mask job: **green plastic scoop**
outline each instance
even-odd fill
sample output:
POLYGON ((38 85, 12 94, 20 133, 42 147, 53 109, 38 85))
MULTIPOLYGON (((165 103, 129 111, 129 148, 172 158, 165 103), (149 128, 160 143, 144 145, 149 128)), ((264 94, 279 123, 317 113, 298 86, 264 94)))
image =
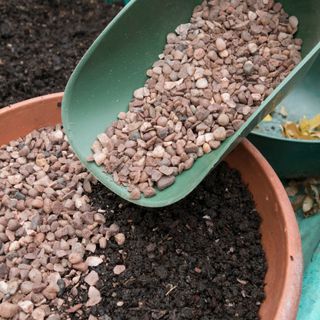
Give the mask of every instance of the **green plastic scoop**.
POLYGON ((318 43, 320 39, 320 8, 317 0, 301 1, 286 0, 282 1, 285 9, 289 14, 298 16, 300 22, 299 35, 304 41, 303 50, 303 60, 264 102, 259 108, 236 133, 225 141, 220 148, 198 159, 192 168, 178 176, 175 183, 170 187, 151 198, 142 198, 137 201, 129 200, 129 194, 126 188, 118 185, 113 181, 111 176, 105 173, 102 168, 85 160, 91 152, 90 148, 97 135, 105 130, 116 118, 119 112, 128 110, 128 104, 135 89, 143 86, 146 79, 145 72, 151 66, 163 49, 167 34, 175 29, 179 24, 188 22, 195 6, 202 2, 198 0, 133 0, 124 8, 95 41, 77 66, 66 87, 62 107, 63 124, 71 146, 85 167, 107 187, 123 198, 142 206, 151 207, 159 207, 171 204, 183 198, 195 188, 203 179, 261 120, 273 108, 282 100, 295 84, 311 66, 320 47, 318 43))

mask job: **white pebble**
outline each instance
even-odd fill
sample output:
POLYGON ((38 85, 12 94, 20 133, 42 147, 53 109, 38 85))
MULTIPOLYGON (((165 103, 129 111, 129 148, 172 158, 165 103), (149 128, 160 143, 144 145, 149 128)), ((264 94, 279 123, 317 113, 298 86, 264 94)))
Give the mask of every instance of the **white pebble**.
POLYGON ((248 46, 248 48, 251 54, 254 54, 258 49, 258 48, 257 44, 253 43, 249 43, 248 46))
POLYGON ((230 101, 231 98, 229 93, 224 93, 220 95, 222 96, 221 97, 224 103, 228 103, 226 102, 230 101))
POLYGON ((143 87, 138 89, 137 88, 134 92, 134 94, 133 94, 136 99, 138 99, 142 100, 144 97, 144 89, 143 87))
POLYGON ((222 58, 226 58, 230 55, 229 54, 228 50, 224 50, 220 52, 219 51, 219 56, 222 58))
POLYGON ((157 145, 159 146, 156 146, 152 153, 153 156, 157 158, 162 158, 164 154, 165 150, 164 149, 161 145, 157 145))
POLYGON ((204 89, 208 87, 208 82, 206 78, 201 78, 199 79, 198 79, 196 83, 196 87, 199 89, 204 89))
POLYGON ((115 240, 116 241, 118 245, 123 245, 125 242, 125 235, 123 233, 119 233, 114 236, 115 240))
POLYGON ((216 39, 216 46, 218 51, 222 51, 226 49, 226 43, 224 39, 220 37, 216 39))
POLYGON ((119 275, 125 271, 126 269, 127 268, 123 265, 116 265, 113 270, 113 273, 117 275, 119 275))
POLYGON ((100 153, 95 153, 93 156, 95 162, 99 167, 106 159, 106 154, 102 153, 104 152, 98 152, 100 153))
POLYGON ((251 11, 248 12, 248 17, 250 21, 254 21, 257 17, 257 14, 255 12, 251 11))
POLYGON ((298 27, 298 22, 299 24, 298 18, 294 16, 291 16, 289 19, 289 23, 292 28, 295 29, 298 27))
POLYGON ((95 256, 89 256, 86 260, 87 265, 90 267, 95 267, 99 265, 103 262, 103 259, 99 257, 95 256))

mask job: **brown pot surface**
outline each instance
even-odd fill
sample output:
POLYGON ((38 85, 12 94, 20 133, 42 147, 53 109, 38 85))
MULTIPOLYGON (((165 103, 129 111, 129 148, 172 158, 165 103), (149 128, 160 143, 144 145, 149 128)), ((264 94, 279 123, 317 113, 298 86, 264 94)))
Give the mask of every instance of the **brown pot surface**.
MULTIPOLYGON (((261 227, 263 245, 266 255, 268 266, 265 282, 266 298, 260 309, 260 315, 262 320, 292 320, 296 319, 301 289, 303 269, 301 241, 294 212, 283 186, 272 168, 254 146, 245 139, 236 149, 227 156, 226 160, 230 166, 240 171, 242 178, 249 188, 254 198, 257 210, 260 214, 263 221, 261 227)), ((63 93, 56 93, 28 100, 0 109, 0 145, 5 144, 14 139, 24 136, 35 129, 61 123, 61 104, 63 93)))

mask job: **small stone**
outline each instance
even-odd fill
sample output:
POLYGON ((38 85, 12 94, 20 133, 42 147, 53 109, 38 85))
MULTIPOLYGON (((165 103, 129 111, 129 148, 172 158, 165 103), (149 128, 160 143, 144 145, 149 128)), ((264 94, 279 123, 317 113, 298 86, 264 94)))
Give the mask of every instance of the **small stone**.
POLYGON ((163 147, 159 145, 157 146, 156 146, 152 153, 153 156, 157 158, 162 158, 164 154, 165 151, 163 147))
POLYGON ((136 99, 138 99, 142 100, 144 97, 144 88, 138 88, 140 89, 136 89, 134 92, 134 94, 133 94, 136 99))
POLYGON ((226 43, 224 39, 220 37, 216 39, 216 46, 218 51, 222 51, 226 49, 226 43))
POLYGON ((106 223, 105 222, 106 220, 104 215, 100 213, 95 213, 94 216, 94 221, 100 224, 106 223))
POLYGON ((62 142, 63 140, 64 135, 62 131, 60 130, 55 130, 57 131, 53 131, 49 136, 52 142, 62 142))
POLYGON ((61 258, 67 255, 67 252, 64 250, 57 250, 56 252, 56 256, 60 258, 61 258))
POLYGON ((165 127, 168 121, 169 120, 165 117, 161 116, 162 117, 159 117, 157 121, 157 125, 164 127, 165 127))
POLYGON ((12 318, 17 314, 19 309, 17 305, 10 303, 6 301, 0 304, 0 317, 2 317, 6 319, 8 319, 12 318))
POLYGON ((257 17, 257 14, 255 12, 249 11, 248 13, 248 17, 250 21, 254 21, 257 17))
POLYGON ((144 197, 149 198, 155 196, 156 192, 154 188, 150 187, 146 187, 148 188, 144 188, 143 191, 144 197))
POLYGON ((12 296, 13 295, 16 293, 19 287, 20 283, 17 281, 13 279, 8 282, 7 293, 12 296))
POLYGON ((205 136, 203 135, 199 135, 196 140, 196 145, 198 146, 202 146, 205 142, 205 136))
POLYGON ((167 36, 167 42, 168 44, 172 44, 176 42, 177 37, 175 33, 169 33, 167 36))
POLYGON ((229 102, 231 98, 229 93, 225 93, 221 94, 221 97, 224 103, 228 103, 229 102))
POLYGON ((84 278, 84 281, 90 286, 95 286, 98 281, 99 281, 99 277, 97 272, 93 270, 84 278))
POLYGON ((36 269, 31 269, 28 275, 30 280, 34 283, 38 284, 41 283, 42 279, 42 275, 40 271, 36 269))
POLYGON ((254 85, 254 88, 256 92, 261 94, 262 95, 265 91, 266 90, 265 86, 261 84, 256 84, 258 85, 254 85))
POLYGON ((216 129, 213 132, 213 133, 215 140, 222 141, 226 139, 226 131, 224 127, 220 127, 216 129))
POLYGON ((16 219, 11 219, 8 221, 7 228, 8 229, 11 231, 16 231, 18 228, 19 230, 20 224, 16 219))
POLYGON ((185 147, 185 152, 188 153, 197 153, 198 151, 198 146, 196 144, 189 142, 188 143, 185 147))
POLYGON ((33 319, 40 320, 44 320, 46 315, 44 310, 42 309, 44 308, 39 307, 35 309, 34 309, 32 313, 32 315, 33 319))
POLYGON ((105 249, 107 246, 107 239, 105 237, 101 237, 99 240, 99 246, 101 249, 105 249))
POLYGON ((39 209, 43 207, 43 199, 41 197, 37 197, 33 200, 32 200, 31 204, 33 208, 39 209))
POLYGON ((23 179, 22 175, 18 174, 10 176, 9 175, 7 179, 10 184, 13 185, 19 184, 22 180, 23 179))
POLYGON ((98 166, 102 165, 106 159, 106 154, 102 152, 97 152, 99 153, 95 153, 93 156, 93 158, 95 162, 98 166))
POLYGON ((224 50, 220 52, 219 51, 219 56, 222 58, 226 58, 230 55, 229 54, 228 50, 224 50))
POLYGON ((204 153, 207 153, 211 152, 211 148, 209 144, 208 143, 204 143, 202 147, 204 153))
POLYGON ((24 281, 20 286, 20 290, 23 294, 27 295, 28 294, 32 291, 33 287, 33 283, 30 281, 24 281))
POLYGON ((95 267, 99 265, 103 262, 103 259, 99 257, 95 256, 91 256, 86 259, 86 264, 90 267, 95 267))
POLYGON ((82 255, 80 253, 76 252, 72 252, 69 256, 69 258, 68 258, 70 263, 73 264, 77 264, 83 261, 82 255))
POLYGON ((246 61, 243 67, 244 71, 246 75, 251 75, 254 69, 254 64, 250 61, 246 61))
POLYGON ((208 82, 206 78, 201 78, 199 79, 198 79, 196 83, 196 87, 199 89, 204 89, 208 87, 208 82))
POLYGON ((243 32, 242 30, 241 37, 242 39, 249 42, 251 40, 251 36, 249 32, 245 30, 243 32))
POLYGON ((227 126, 229 122, 229 117, 225 114, 220 114, 217 120, 218 124, 222 126, 227 126))
POLYGON ((262 98, 260 93, 252 93, 251 96, 254 101, 260 101, 262 98))
POLYGON ((185 164, 185 170, 187 170, 191 168, 193 166, 194 162, 194 158, 190 157, 192 158, 190 158, 187 160, 186 160, 184 164, 185 164))
POLYGON ((85 262, 82 262, 72 265, 73 269, 83 272, 86 272, 88 270, 88 266, 85 262))
POLYGON ((159 190, 163 190, 172 185, 175 181, 175 176, 163 176, 157 183, 157 187, 159 190))
POLYGON ((63 204, 59 201, 55 201, 52 203, 52 207, 51 208, 53 213, 55 214, 59 214, 63 211, 64 207, 63 209, 63 204))
POLYGON ((114 223, 110 225, 109 230, 110 234, 113 235, 117 234, 118 233, 120 229, 118 225, 115 223, 114 223))
POLYGON ((124 112, 120 112, 118 115, 118 119, 123 120, 127 119, 126 118, 126 113, 124 112))
POLYGON ((22 147, 19 151, 19 156, 24 157, 26 157, 30 152, 30 151, 29 147, 25 145, 25 146, 22 147))
POLYGON ((243 120, 236 120, 232 121, 233 128, 236 130, 239 130, 240 129, 244 122, 243 120))
POLYGON ((119 245, 123 245, 125 242, 125 235, 123 233, 119 233, 115 235, 114 238, 117 244, 119 245))
POLYGON ((248 46, 248 48, 251 54, 254 54, 258 49, 258 48, 257 44, 253 43, 249 43, 248 46))
POLYGON ((92 243, 88 243, 86 247, 86 251, 88 251, 92 253, 94 253, 96 250, 96 244, 92 243))
POLYGON ((18 305, 23 312, 28 313, 26 314, 32 313, 34 305, 33 304, 30 300, 25 300, 27 301, 22 301, 18 302, 18 305))
POLYGON ((91 307, 97 305, 102 300, 101 296, 100 291, 93 286, 90 286, 88 291, 88 295, 89 299, 86 304, 86 307, 91 307))
POLYGON ((168 167, 168 166, 163 165, 159 167, 159 172, 167 176, 168 176, 172 175, 174 170, 173 169, 172 167, 168 167))
POLYGON ((125 271, 126 269, 125 265, 116 265, 113 270, 113 272, 115 275, 119 275, 125 271))
POLYGON ((298 18, 294 16, 290 16, 289 19, 289 23, 291 27, 295 30, 298 26, 298 22, 299 24, 298 18))
POLYGON ((82 308, 83 305, 80 303, 75 305, 74 305, 67 309, 66 312, 69 313, 74 313, 78 311, 78 310, 82 308))
POLYGON ((198 48, 194 50, 194 58, 197 60, 202 60, 200 59, 204 58, 205 54, 205 50, 201 48, 198 48))
POLYGON ((42 293, 48 300, 52 300, 56 298, 59 291, 59 288, 57 284, 51 283, 42 291, 42 293))
POLYGON ((4 294, 5 296, 8 292, 8 284, 4 281, 0 281, 0 292, 4 294))
POLYGON ((138 188, 134 188, 131 192, 130 195, 130 199, 135 200, 139 200, 141 197, 141 193, 139 189, 138 188))
POLYGON ((61 320, 61 317, 60 316, 55 314, 51 314, 51 316, 50 314, 46 320, 61 320))

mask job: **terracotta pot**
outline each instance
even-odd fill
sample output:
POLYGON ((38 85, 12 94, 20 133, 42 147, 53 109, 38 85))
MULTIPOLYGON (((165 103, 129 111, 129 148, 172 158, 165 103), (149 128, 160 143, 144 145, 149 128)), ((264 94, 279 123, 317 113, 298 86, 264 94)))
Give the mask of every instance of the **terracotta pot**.
MULTIPOLYGON (((256 203, 256 207, 263 220, 261 228, 263 245, 268 263, 268 269, 265 281, 266 298, 261 307, 260 312, 261 319, 270 320, 292 320, 296 319, 301 287, 302 275, 302 254, 300 237, 294 213, 283 186, 272 168, 252 144, 245 139, 226 159, 230 166, 239 170, 243 179, 248 185, 256 203)), ((34 129, 56 124, 60 122, 62 92, 24 101, 0 110, 0 145, 7 143, 11 140, 25 135, 34 129)))

